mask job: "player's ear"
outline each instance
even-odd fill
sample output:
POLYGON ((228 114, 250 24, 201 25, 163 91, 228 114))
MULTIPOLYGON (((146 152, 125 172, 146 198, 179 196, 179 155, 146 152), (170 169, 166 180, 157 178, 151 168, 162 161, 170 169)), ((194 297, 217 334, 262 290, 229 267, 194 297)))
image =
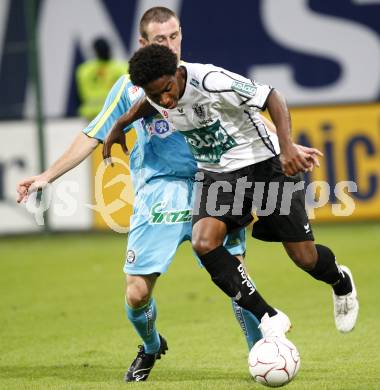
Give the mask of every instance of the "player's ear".
POLYGON ((141 37, 140 36, 139 41, 140 47, 144 47, 148 45, 149 43, 145 38, 141 37))

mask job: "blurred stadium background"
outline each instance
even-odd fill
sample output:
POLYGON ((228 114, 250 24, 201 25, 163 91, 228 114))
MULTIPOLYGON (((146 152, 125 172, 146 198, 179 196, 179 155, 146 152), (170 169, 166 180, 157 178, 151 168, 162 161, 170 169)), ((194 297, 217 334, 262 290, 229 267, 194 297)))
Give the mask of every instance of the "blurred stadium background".
MULTIPOLYGON (((0 0, 0 220, 0 246, 2 295, 12 292, 3 302, 3 348, 13 350, 4 340, 16 336, 8 329, 19 323, 14 329, 24 332, 28 315, 18 317, 12 309, 21 298, 32 304, 24 295, 18 299, 13 288, 41 289, 40 280, 34 277, 24 285, 18 281, 24 271, 40 273, 40 266, 51 270, 40 276, 48 278, 55 272, 68 273, 78 266, 78 272, 87 273, 86 264, 78 265, 88 254, 96 261, 91 271, 102 278, 88 280, 97 290, 105 271, 113 273, 103 285, 112 289, 114 304, 108 314, 118 309, 122 286, 121 266, 123 259, 124 238, 100 238, 90 235, 82 242, 71 235, 61 240, 51 237, 16 237, 26 233, 79 231, 83 232, 110 231, 109 224, 116 224, 122 232, 127 232, 132 201, 128 173, 123 165, 101 175, 100 186, 95 186, 94 177, 101 161, 99 151, 55 184, 45 201, 48 206, 43 225, 38 210, 33 213, 15 203, 15 188, 19 180, 38 173, 57 158, 86 123, 76 115, 78 102, 75 90, 75 70, 79 63, 89 58, 92 41, 100 35, 110 38, 116 58, 127 60, 138 46, 138 20, 146 9, 155 5, 164 5, 176 11, 180 17, 183 31, 182 57, 185 61, 212 63, 272 85, 285 94, 291 108, 294 138, 298 142, 319 148, 324 154, 320 168, 307 177, 308 182, 322 181, 328 184, 331 191, 327 194, 325 186, 320 188, 316 199, 309 198, 309 206, 315 209, 315 221, 320 223, 317 232, 339 246, 336 250, 359 262, 365 248, 369 267, 375 263, 379 248, 380 230, 380 0, 341 0, 337 1, 307 0, 263 0, 210 2, 197 0, 64 0, 0 0), (336 184, 347 181, 356 183, 357 188, 348 194, 356 206, 351 214, 346 202, 347 188, 334 191, 336 184), (64 270, 65 256, 61 255, 59 264, 50 262, 60 252, 62 244, 70 261, 64 270), (102 244, 116 255, 105 269, 100 264, 111 252, 101 251, 102 244), (95 204, 103 209, 100 213, 89 206, 95 204), (354 238, 368 240, 348 245, 354 238), (331 227, 332 222, 343 223, 342 227, 331 227), (72 260, 78 253, 78 263, 72 260), (115 290, 115 279, 120 288, 115 290)), ((83 281, 77 274, 75 287, 71 283, 69 288, 81 288, 83 281)), ((97 378, 101 381, 116 373, 105 371, 97 378)), ((367 270, 358 276, 363 283, 371 276, 367 270)), ((25 354, 31 354, 42 346, 36 342, 25 354)), ((8 367, 14 379, 22 373, 22 369, 14 371, 8 367)), ((355 271, 360 272, 360 263, 351 262, 355 271)), ((108 325, 101 323, 98 330, 105 333, 108 325)), ((35 372, 31 369, 24 375, 33 379, 35 372)), ((368 290, 368 297, 378 293, 378 289, 368 290)), ((36 328, 44 322, 33 317, 36 328)), ((120 335, 128 325, 119 323, 120 335)), ((38 378, 45 376, 41 365, 38 378)), ((13 382, 5 382, 4 388, 10 388, 13 382)), ((264 269, 259 277, 266 281, 264 269)), ((24 356, 25 365, 33 364, 24 356)), ((239 388, 232 381, 229 388, 239 388)), ((106 305, 101 295, 96 298, 106 305)), ((127 141, 133 145, 133 135, 127 141)), ((56 284, 62 281, 56 274, 56 284)), ((49 292, 55 287, 49 284, 49 292)))
MULTIPOLYGON (((183 60, 213 63, 272 85, 284 93, 292 110, 294 138, 299 142, 320 148, 326 154, 321 166, 307 181, 324 181, 330 185, 330 194, 322 194, 317 204, 326 205, 317 209, 315 215, 318 221, 336 220, 341 221, 380 219, 380 23, 380 2, 375 0, 342 0, 338 2, 295 0, 280 2, 274 0, 245 2, 242 7, 232 7, 228 1, 218 2, 218 7, 206 2, 181 0, 151 1, 83 0, 79 8, 76 1, 43 0, 1 0, 0 5, 0 119, 1 143, 0 166, 0 234, 34 232, 45 228, 36 224, 34 216, 14 203, 16 183, 22 178, 35 174, 55 160, 86 123, 76 117, 77 101, 74 76, 76 67, 91 55, 91 42, 100 35, 110 38, 116 58, 127 60, 138 46, 138 21, 144 10, 155 4, 166 5, 180 14, 183 31, 183 60), (333 191, 337 182, 354 181, 358 189, 350 194, 356 206, 352 215, 334 216, 331 204, 342 203, 333 191)), ((64 183, 57 182, 48 214, 49 230, 88 230, 108 227, 102 217, 85 205, 94 204, 93 176, 100 162, 98 153, 64 178, 64 183)), ((113 173, 116 178, 104 191, 106 205, 113 203, 111 219, 124 226, 128 226, 130 203, 122 191, 124 177, 113 173)), ((110 180, 106 174, 103 185, 110 180)))

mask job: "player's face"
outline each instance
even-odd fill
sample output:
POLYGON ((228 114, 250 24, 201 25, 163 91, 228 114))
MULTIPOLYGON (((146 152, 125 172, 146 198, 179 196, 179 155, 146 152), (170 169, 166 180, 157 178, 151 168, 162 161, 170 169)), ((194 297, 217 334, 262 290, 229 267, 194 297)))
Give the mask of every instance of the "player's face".
POLYGON ((180 94, 180 90, 177 78, 176 76, 165 75, 160 78, 149 83, 143 88, 147 96, 155 103, 159 105, 164 108, 171 109, 175 108, 178 104, 180 94))
POLYGON ((177 56, 178 62, 180 61, 181 53, 181 42, 182 38, 181 31, 178 20, 174 17, 171 17, 167 22, 161 23, 153 22, 149 23, 146 27, 146 31, 147 39, 141 37, 140 42, 141 46, 145 46, 151 44, 158 44, 166 46, 172 50, 177 56))

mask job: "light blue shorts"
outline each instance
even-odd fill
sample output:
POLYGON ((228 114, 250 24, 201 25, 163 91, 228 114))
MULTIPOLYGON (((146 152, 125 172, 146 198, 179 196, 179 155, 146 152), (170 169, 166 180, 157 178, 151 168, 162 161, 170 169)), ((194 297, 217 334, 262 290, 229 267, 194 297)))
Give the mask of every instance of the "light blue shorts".
MULTIPOLYGON (((191 240, 192 223, 193 181, 189 179, 182 179, 166 177, 152 180, 141 189, 135 198, 134 213, 131 217, 124 272, 133 275, 146 275, 154 273, 164 273, 168 268, 180 244, 187 240, 191 240)), ((245 253, 245 229, 241 230, 227 237, 225 245, 232 255, 241 255, 245 253)))

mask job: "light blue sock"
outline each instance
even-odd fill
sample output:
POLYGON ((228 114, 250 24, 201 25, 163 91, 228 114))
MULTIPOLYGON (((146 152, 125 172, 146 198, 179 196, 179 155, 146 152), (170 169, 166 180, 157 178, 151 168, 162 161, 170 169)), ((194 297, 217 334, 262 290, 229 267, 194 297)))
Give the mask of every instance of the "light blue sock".
POLYGON ((231 300, 234 313, 236 318, 239 323, 242 330, 245 336, 248 346, 249 351, 256 342, 262 338, 262 334, 258 326, 260 322, 251 312, 241 307, 233 300, 231 300))
POLYGON ((157 315, 157 310, 155 301, 152 297, 147 305, 136 309, 132 308, 125 304, 125 308, 127 313, 128 318, 134 327, 136 331, 143 341, 144 345, 145 352, 150 354, 158 352, 160 345, 160 338, 155 326, 155 322, 157 315))

